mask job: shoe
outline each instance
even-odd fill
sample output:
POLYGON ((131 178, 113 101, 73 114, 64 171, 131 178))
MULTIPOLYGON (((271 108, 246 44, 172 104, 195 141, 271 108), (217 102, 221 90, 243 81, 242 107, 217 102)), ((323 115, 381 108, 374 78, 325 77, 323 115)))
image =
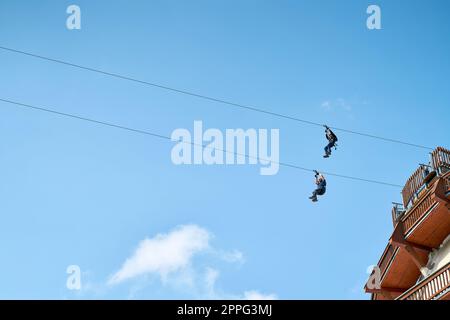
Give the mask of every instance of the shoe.
POLYGON ((323 156, 325 158, 329 158, 329 154, 327 154, 323 156))
POLYGON ((310 196, 309 199, 314 199, 314 196, 310 196))
POLYGON ((312 201, 313 202, 317 202, 319 200, 317 198, 313 198, 312 201))

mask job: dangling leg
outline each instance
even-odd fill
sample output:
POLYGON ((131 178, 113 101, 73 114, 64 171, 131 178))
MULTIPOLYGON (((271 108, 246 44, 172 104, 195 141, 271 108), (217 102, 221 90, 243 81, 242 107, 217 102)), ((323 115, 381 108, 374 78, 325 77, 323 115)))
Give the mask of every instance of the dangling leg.
POLYGON ((322 157, 327 158, 331 155, 331 147, 332 143, 330 143, 324 148, 325 152, 325 155, 322 157))
POLYGON ((325 148, 325 153, 324 158, 328 158, 331 155, 332 151, 332 147, 334 147, 336 142, 333 140, 331 141, 330 141, 328 145, 325 148))
POLYGON ((312 196, 308 198, 310 198, 313 202, 319 201, 317 199, 318 189, 316 189, 315 191, 314 189, 312 196))

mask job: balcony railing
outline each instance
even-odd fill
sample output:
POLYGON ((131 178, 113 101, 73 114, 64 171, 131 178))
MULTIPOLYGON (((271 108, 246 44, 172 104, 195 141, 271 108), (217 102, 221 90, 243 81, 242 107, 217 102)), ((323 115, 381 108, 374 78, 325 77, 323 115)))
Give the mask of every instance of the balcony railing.
POLYGON ((414 202, 422 190, 424 190, 426 186, 426 178, 432 176, 431 174, 437 175, 436 173, 441 176, 445 174, 450 171, 450 150, 441 147, 437 147, 431 154, 431 166, 425 165, 421 165, 410 177, 407 181, 402 191, 402 195, 404 207, 408 209, 412 206, 414 202))
POLYGON ((417 194, 424 186, 424 179, 427 173, 425 168, 421 165, 410 177, 407 181, 402 191, 403 203, 406 209, 407 208, 409 207, 413 199, 417 194))
POLYGON ((400 220, 406 211, 403 206, 402 204, 393 202, 392 214, 392 218, 394 226, 394 228, 399 220, 400 222, 400 220))
POLYGON ((450 171, 450 150, 440 147, 439 147, 432 152, 432 164, 436 171, 437 170, 439 174, 444 174, 449 171, 450 171))
POLYGON ((404 228, 405 235, 407 234, 421 217, 437 203, 432 197, 432 192, 428 190, 428 193, 423 197, 406 213, 404 215, 402 219, 404 228))
POLYGON ((444 191, 446 196, 449 197, 450 195, 450 175, 446 177, 445 178, 445 187, 444 191))
POLYGON ((450 290, 450 262, 442 268, 426 278, 413 287, 397 298, 399 300, 427 300, 438 299, 441 295, 450 290))
MULTIPOLYGON (((401 215, 401 220, 403 224, 404 233, 406 236, 419 220, 436 205, 437 205, 439 200, 433 195, 436 193, 445 195, 450 200, 450 171, 440 178, 443 180, 437 180, 435 187, 426 190, 414 204, 414 205, 401 215)), ((394 220, 394 226, 396 223, 394 220)))
POLYGON ((380 269, 380 273, 382 279, 383 277, 389 264, 393 257, 399 249, 391 245, 388 245, 385 251, 382 256, 378 265, 380 269))

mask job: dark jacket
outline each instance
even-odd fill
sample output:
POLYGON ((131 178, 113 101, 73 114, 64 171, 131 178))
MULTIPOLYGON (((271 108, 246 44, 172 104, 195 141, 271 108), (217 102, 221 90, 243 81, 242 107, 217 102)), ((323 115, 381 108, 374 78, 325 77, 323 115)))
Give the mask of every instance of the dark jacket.
POLYGON ((328 128, 327 130, 326 128, 326 136, 327 140, 331 142, 331 141, 336 142, 338 141, 338 139, 336 135, 328 128))

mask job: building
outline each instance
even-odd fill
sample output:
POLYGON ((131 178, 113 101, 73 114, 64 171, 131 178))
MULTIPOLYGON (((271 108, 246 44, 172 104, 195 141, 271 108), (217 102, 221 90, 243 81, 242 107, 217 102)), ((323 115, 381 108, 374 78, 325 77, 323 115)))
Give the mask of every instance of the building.
POLYGON ((365 286, 365 291, 372 294, 372 300, 450 300, 450 150, 439 147, 431 153, 431 159, 429 164, 421 164, 407 181, 402 191, 403 204, 394 203, 392 211, 392 218, 394 230, 384 251, 368 282, 365 286))

